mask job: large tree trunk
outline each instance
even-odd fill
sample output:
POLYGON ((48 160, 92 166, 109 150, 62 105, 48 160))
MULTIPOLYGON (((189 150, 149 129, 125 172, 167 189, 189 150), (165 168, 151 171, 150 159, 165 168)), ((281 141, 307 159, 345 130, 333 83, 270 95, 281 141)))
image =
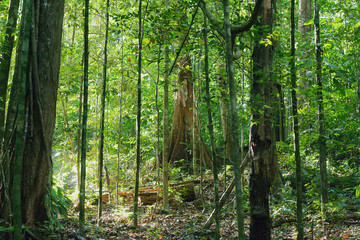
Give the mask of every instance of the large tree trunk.
MULTIPOLYGON (((175 106, 172 126, 170 134, 169 157, 169 162, 178 165, 177 161, 184 159, 186 164, 185 168, 190 170, 192 156, 193 140, 193 129, 194 125, 193 114, 193 88, 194 86, 192 78, 192 72, 189 68, 191 65, 189 56, 184 56, 178 59, 178 66, 179 68, 177 86, 178 88, 175 95, 175 106)), ((205 145, 201 139, 198 148, 201 148, 204 152, 204 159, 207 166, 212 166, 211 157, 205 145)), ((200 158, 200 155, 195 157, 200 158)))
POLYGON ((253 54, 253 79, 251 83, 251 110, 252 108, 251 118, 250 141, 249 146, 252 160, 250 174, 250 213, 251 217, 250 228, 250 239, 271 239, 271 221, 269 211, 269 196, 271 183, 278 169, 273 166, 277 166, 276 155, 276 143, 273 125, 274 97, 275 87, 273 78, 271 76, 271 71, 273 46, 264 44, 259 41, 271 34, 273 18, 272 9, 273 0, 264 0, 260 12, 260 21, 256 24, 259 30, 259 34, 255 37, 255 44, 253 54))
MULTIPOLYGON (((50 155, 51 151, 52 137, 55 125, 57 93, 59 76, 62 23, 64 7, 64 1, 60 0, 42 1, 33 1, 31 17, 32 26, 31 30, 30 51, 28 58, 27 86, 26 98, 27 112, 25 138, 25 146, 22 161, 22 170, 21 192, 22 214, 23 224, 32 226, 37 223, 41 223, 48 219, 48 211, 46 199, 46 195, 50 186, 52 170, 52 164, 50 155)), ((16 128, 16 120, 18 112, 18 106, 21 99, 17 99, 18 84, 13 84, 11 92, 6 128, 6 147, 3 154, 9 156, 10 164, 10 169, 5 169, 5 174, 10 177, 13 172, 13 165, 12 164, 14 152, 19 150, 14 145, 15 139, 12 133, 16 128)), ((6 212, 4 187, 0 186, 1 203, 0 218, 10 220, 9 212, 6 212)), ((7 162, 5 157, 2 161, 2 166, 6 166, 7 162)), ((16 78, 18 68, 15 69, 14 82, 16 78)))

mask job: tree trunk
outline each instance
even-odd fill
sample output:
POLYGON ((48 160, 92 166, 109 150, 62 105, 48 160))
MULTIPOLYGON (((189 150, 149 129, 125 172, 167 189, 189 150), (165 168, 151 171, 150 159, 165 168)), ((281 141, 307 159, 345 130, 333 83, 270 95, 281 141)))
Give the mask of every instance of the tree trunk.
MULTIPOLYGON (((30 48, 27 58, 28 63, 26 67, 26 72, 19 69, 19 66, 15 67, 15 71, 8 110, 6 125, 5 140, 6 151, 4 156, 10 156, 10 169, 6 169, 5 175, 12 177, 15 173, 13 168, 14 154, 22 151, 17 143, 19 135, 14 138, 14 131, 18 131, 19 123, 19 118, 21 115, 21 101, 26 101, 26 111, 24 145, 23 153, 20 160, 22 165, 21 184, 21 199, 21 204, 22 224, 33 226, 48 219, 49 215, 46 197, 50 187, 52 170, 52 164, 50 156, 53 131, 54 131, 56 111, 56 104, 60 64, 60 57, 63 11, 64 11, 64 1, 51 1, 29 1, 23 3, 32 8, 28 20, 21 20, 31 25, 30 48), (19 95, 19 79, 22 74, 26 74, 26 92, 25 99, 19 95)), ((9 221, 10 216, 6 206, 1 206, 0 217, 9 221)), ((24 40, 19 41, 18 51, 21 51, 26 44, 25 38, 19 36, 24 40)), ((1 205, 5 204, 4 193, 4 188, 0 186, 1 205)), ((22 60, 19 59, 20 52, 17 55, 16 65, 20 64, 22 60)), ((8 163, 5 157, 1 164, 5 167, 8 163)), ((23 9, 27 9, 24 4, 23 9)), ((10 183, 16 183, 12 181, 10 183)))
POLYGON ((165 74, 164 79, 164 99, 163 122, 163 163, 162 161, 163 167, 163 205, 164 209, 168 211, 169 210, 168 187, 169 174, 168 169, 168 161, 170 152, 169 145, 169 120, 168 105, 169 99, 168 95, 169 77, 169 48, 167 45, 165 48, 164 64, 165 62, 164 70, 165 74))
POLYGON ((236 192, 236 207, 238 230, 238 239, 245 239, 244 220, 244 215, 242 203, 242 196, 241 175, 240 168, 241 162, 239 144, 239 124, 237 104, 237 97, 235 81, 234 75, 233 60, 233 51, 231 30, 230 17, 230 5, 229 0, 223 0, 224 27, 225 50, 227 75, 228 75, 228 82, 230 102, 231 124, 232 135, 231 158, 233 165, 234 169, 236 192))
POLYGON ((99 190, 98 213, 98 222, 99 224, 101 220, 102 210, 102 202, 103 182, 103 165, 104 159, 103 155, 104 147, 104 134, 105 112, 106 91, 107 71, 107 53, 108 41, 109 19, 109 12, 110 4, 109 0, 107 0, 106 3, 106 13, 105 34, 104 51, 103 74, 102 92, 101 99, 101 110, 100 131, 99 150, 98 154, 99 176, 99 190))
POLYGON ((300 155, 299 127, 298 118, 298 114, 297 107, 298 109, 297 98, 297 90, 296 73, 295 38, 295 0, 291 0, 291 35, 290 52, 291 58, 290 62, 291 72, 291 84, 292 114, 293 122, 294 144, 295 155, 296 171, 296 186, 297 206, 296 210, 297 220, 297 239, 300 240, 304 239, 303 213, 302 212, 303 192, 302 183, 302 165, 300 155))
POLYGON ((179 58, 178 64, 179 68, 177 85, 178 87, 175 97, 175 106, 174 113, 173 122, 170 134, 170 150, 169 163, 175 163, 180 160, 186 160, 187 168, 189 170, 189 160, 192 158, 191 155, 192 132, 193 128, 193 88, 192 73, 189 68, 190 64, 190 59, 186 56, 179 58))
POLYGON ((249 188, 250 194, 250 214, 251 218, 250 227, 250 239, 271 239, 271 221, 269 211, 269 199, 270 187, 274 173, 278 169, 274 169, 273 166, 277 165, 276 158, 276 143, 273 126, 273 101, 275 89, 274 81, 271 77, 271 71, 273 46, 264 44, 259 41, 271 34, 273 18, 272 9, 272 0, 264 0, 260 12, 260 21, 255 24, 259 30, 255 38, 255 44, 253 54, 253 79, 251 83, 250 99, 251 103, 251 117, 250 140, 249 146, 252 160, 250 174, 250 184, 249 188))
MULTIPOLYGON (((184 167, 188 171, 190 171, 191 164, 193 156, 193 136, 194 120, 193 116, 194 112, 193 109, 194 105, 193 86, 194 88, 192 72, 190 68, 191 64, 190 57, 184 53, 180 58, 176 58, 179 71, 178 73, 177 90, 175 96, 175 106, 172 126, 169 139, 170 143, 169 149, 170 153, 168 161, 173 164, 184 167), (185 165, 179 162, 184 159, 185 165)), ((201 140, 197 148, 204 150, 204 160, 207 166, 211 168, 212 164, 211 157, 203 141, 201 140)), ((184 37, 183 42, 178 53, 179 55, 181 49, 187 41, 188 35, 197 13, 198 7, 197 7, 186 35, 184 37)), ((182 17, 181 21, 186 21, 186 13, 182 17)), ((200 156, 194 156, 197 158, 200 156)))
POLYGON ((121 139, 122 119, 122 100, 123 92, 124 72, 124 42, 122 42, 121 51, 121 78, 120 87, 119 106, 119 118, 117 146, 117 165, 116 170, 117 168, 116 187, 116 205, 117 207, 119 202, 118 199, 119 188, 120 172, 120 155, 121 139))
POLYGON ((5 111, 6 107, 6 99, 8 83, 9 74, 11 62, 11 58, 13 49, 14 41, 14 35, 16 30, 18 15, 19 4, 19 0, 11 0, 8 13, 7 23, 5 31, 5 37, 3 42, 1 46, 0 67, 0 148, 2 147, 4 136, 5 111))
POLYGON ((232 144, 230 116, 228 100, 229 95, 228 92, 227 80, 228 79, 224 78, 223 74, 218 74, 218 76, 217 77, 220 91, 219 94, 219 101, 221 116, 222 129, 224 141, 224 162, 226 162, 226 160, 231 159, 231 153, 232 149, 231 148, 232 144))
POLYGON ((81 153, 81 159, 80 180, 79 203, 80 208, 79 215, 80 228, 80 232, 82 235, 84 231, 85 217, 85 189, 86 181, 85 183, 86 175, 86 164, 87 142, 87 129, 88 107, 88 87, 89 53, 89 44, 88 40, 89 34, 89 0, 85 0, 84 19, 84 74, 83 97, 83 111, 82 120, 81 153))
POLYGON ((156 204, 154 210, 155 213, 157 208, 159 204, 160 195, 159 197, 160 191, 160 111, 158 103, 159 87, 160 72, 161 50, 161 44, 159 44, 157 62, 157 76, 155 86, 156 84, 155 97, 156 117, 155 125, 156 137, 156 146, 155 157, 156 161, 157 181, 157 187, 156 204))
POLYGON ((215 149, 215 145, 213 125, 212 117, 211 104, 210 90, 209 63, 207 35, 207 19, 204 15, 204 36, 205 64, 205 68, 206 90, 206 99, 208 119, 208 128, 210 136, 211 146, 211 153, 213 165, 214 187, 214 191, 215 213, 215 239, 220 239, 220 219, 219 198, 219 192, 218 188, 219 184, 218 175, 218 165, 216 160, 215 149))
POLYGON ((316 66, 317 97, 318 107, 319 134, 319 140, 318 138, 319 147, 319 151, 320 173, 321 197, 321 209, 323 214, 327 213, 326 212, 326 205, 328 198, 327 168, 326 165, 326 151, 325 128, 325 118, 323 106, 323 97, 322 93, 323 89, 322 84, 322 63, 320 34, 319 5, 318 0, 314 0, 314 10, 315 44, 316 66))
POLYGON ((139 0, 138 13, 139 24, 138 27, 138 70, 137 93, 138 93, 137 100, 137 107, 136 130, 136 175, 135 184, 134 207, 134 214, 133 225, 134 227, 138 227, 138 194, 139 186, 140 170, 141 154, 140 143, 140 139, 141 133, 140 135, 141 125, 141 75, 142 65, 141 67, 142 59, 142 0, 139 0))
MULTIPOLYGON (((300 35, 300 42, 303 48, 299 49, 300 57, 302 61, 306 61, 311 58, 310 57, 310 53, 311 53, 309 46, 311 41, 310 32, 311 34, 311 24, 304 25, 304 24, 312 19, 311 4, 311 0, 299 0, 299 14, 298 27, 300 35)), ((300 88, 302 91, 306 91, 309 87, 311 83, 310 79, 306 76, 308 71, 309 70, 305 68, 307 67, 303 68, 299 71, 300 79, 301 83, 300 88)), ((301 95, 299 100, 301 105, 305 100, 305 97, 301 95)))

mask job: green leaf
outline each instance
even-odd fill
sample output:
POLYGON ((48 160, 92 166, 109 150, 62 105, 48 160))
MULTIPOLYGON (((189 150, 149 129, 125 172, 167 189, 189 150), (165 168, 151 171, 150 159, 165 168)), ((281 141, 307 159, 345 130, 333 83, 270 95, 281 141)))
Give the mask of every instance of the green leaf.
POLYGON ((309 25, 315 24, 314 23, 314 19, 310 19, 310 20, 304 23, 304 26, 309 25))

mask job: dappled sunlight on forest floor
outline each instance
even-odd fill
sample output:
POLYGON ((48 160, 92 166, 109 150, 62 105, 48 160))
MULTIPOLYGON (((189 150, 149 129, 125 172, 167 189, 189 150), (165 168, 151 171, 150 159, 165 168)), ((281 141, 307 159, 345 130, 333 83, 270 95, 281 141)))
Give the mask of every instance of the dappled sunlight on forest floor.
MULTIPOLYGON (((214 239, 214 226, 209 230, 204 230, 203 226, 212 209, 212 185, 209 181, 204 187, 205 213, 202 213, 202 204, 199 198, 191 202, 174 201, 171 206, 171 212, 167 213, 160 209, 154 210, 155 205, 140 205, 139 228, 135 229, 132 226, 132 217, 133 207, 131 202, 124 202, 117 207, 110 204, 105 204, 101 224, 97 224, 97 205, 88 205, 86 209, 86 239, 180 239, 214 239)), ((319 215, 306 215, 304 222, 305 226, 305 239, 313 240, 326 239, 342 240, 343 239, 360 239, 360 215, 356 212, 349 210, 336 211, 331 214, 329 222, 323 222, 319 215)), ((272 236, 273 239, 296 239, 296 220, 294 213, 288 212, 273 211, 272 219, 273 223, 272 236)), ((83 239, 79 233, 78 217, 77 213, 71 213, 67 219, 61 218, 46 239, 83 239)), ((237 231, 236 218, 234 206, 234 192, 230 197, 222 210, 221 217, 221 233, 222 239, 236 239, 237 231)), ((247 209, 245 206, 246 220, 246 233, 249 234, 249 218, 247 209)), ((288 203, 281 201, 277 205, 283 206, 288 203)), ((343 209, 348 209, 345 205, 343 209)))
MULTIPOLYGON (((192 203, 183 203, 182 209, 168 215, 147 213, 143 214, 140 219, 140 227, 136 229, 132 228, 130 219, 110 208, 106 208, 101 226, 97 225, 95 214, 93 216, 89 215, 86 227, 86 239, 185 239, 213 239, 214 231, 210 230, 205 231, 202 227, 206 220, 206 217, 202 215, 200 210, 196 210, 192 203)), ((315 223, 306 222, 305 235, 307 239, 360 239, 360 221, 352 219, 343 219, 325 224, 327 233, 327 238, 321 222, 315 223)), ((59 228, 49 235, 47 239, 82 239, 78 233, 78 221, 71 218, 60 220, 59 228)), ((296 232, 295 221, 291 221, 282 218, 284 223, 272 229, 272 233, 273 239, 296 239, 296 232)), ((222 213, 221 230, 222 239, 236 239, 236 226, 234 213, 222 213)), ((278 222, 281 219, 277 218, 278 222)))

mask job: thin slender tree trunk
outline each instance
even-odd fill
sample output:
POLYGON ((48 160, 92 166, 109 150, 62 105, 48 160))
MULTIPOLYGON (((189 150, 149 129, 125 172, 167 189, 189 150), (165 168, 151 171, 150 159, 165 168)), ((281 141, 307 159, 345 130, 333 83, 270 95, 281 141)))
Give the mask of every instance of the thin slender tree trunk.
POLYGON ((219 86, 220 89, 219 94, 219 102, 221 115, 222 129, 224 141, 224 161, 231 159, 231 151, 232 142, 231 129, 230 125, 231 125, 230 121, 229 102, 228 98, 229 96, 228 91, 229 89, 227 85, 227 79, 222 76, 224 75, 220 74, 219 74, 217 78, 218 78, 219 86))
POLYGON ((322 73, 322 53, 320 37, 320 22, 319 5, 318 0, 314 0, 314 10, 315 44, 316 66, 317 97, 318 105, 319 136, 318 142, 319 144, 319 151, 320 173, 321 197, 321 210, 323 214, 326 214, 326 204, 328 200, 328 190, 327 177, 326 154, 325 126, 325 117, 323 105, 323 100, 322 73))
POLYGON ((302 165, 300 155, 299 130, 298 115, 297 106, 298 108, 297 99, 296 65, 295 46, 295 0, 291 0, 291 42, 290 51, 291 59, 290 63, 291 71, 291 86, 292 110, 293 126, 295 155, 296 171, 296 186, 297 194, 296 192, 297 200, 297 206, 296 210, 297 220, 297 240, 304 240, 304 232, 302 206, 303 199, 302 186, 302 165))
POLYGON ((242 203, 242 196, 241 175, 240 168, 241 162, 239 144, 239 124, 237 104, 237 97, 235 81, 234 75, 232 45, 231 26, 230 21, 230 17, 229 0, 223 0, 224 23, 225 41, 226 68, 227 70, 230 101, 231 126, 232 134, 232 152, 231 158, 234 168, 235 181, 236 191, 236 210, 237 214, 238 234, 238 239, 245 239, 244 220, 244 215, 242 203))
MULTIPOLYGON (((84 78, 82 74, 80 77, 81 78, 80 85, 79 102, 78 117, 77 136, 77 140, 76 138, 77 144, 77 158, 76 162, 77 166, 77 178, 78 192, 80 193, 81 173, 81 169, 80 171, 81 165, 81 142, 82 116, 83 96, 83 92, 84 78)), ((81 66, 83 66, 83 58, 82 61, 81 66)))
POLYGON ((26 101, 26 88, 28 80, 28 62, 30 58, 29 55, 30 36, 32 7, 32 0, 28 0, 23 3, 22 29, 20 33, 19 42, 19 50, 16 61, 18 73, 15 77, 14 75, 12 94, 14 90, 17 91, 18 102, 17 103, 16 132, 15 131, 16 137, 15 144, 13 176, 12 191, 12 207, 14 231, 13 235, 15 240, 22 240, 22 208, 24 207, 22 203, 22 184, 23 160, 25 147, 28 118, 29 105, 26 101))
MULTIPOLYGON (((301 60, 304 61, 310 59, 310 54, 311 52, 309 47, 310 45, 311 39, 310 35, 311 31, 311 24, 309 24, 305 25, 305 23, 311 20, 313 16, 312 17, 311 6, 311 1, 313 0, 299 0, 299 14, 298 27, 300 35, 300 42, 302 46, 303 47, 299 50, 301 60)), ((303 90, 301 91, 306 91, 309 87, 311 83, 311 79, 306 76, 309 69, 304 68, 300 69, 299 74, 300 78, 300 82, 301 84, 299 89, 303 90)), ((299 103, 302 104, 306 101, 304 94, 300 95, 299 103)))
POLYGON ((218 175, 218 165, 216 160, 215 147, 214 132, 213 127, 211 107, 210 88, 209 67, 209 63, 207 35, 207 19, 204 15, 204 38, 205 60, 205 68, 206 90, 206 99, 208 119, 208 127, 210 136, 211 144, 211 153, 213 165, 214 187, 214 191, 215 213, 215 239, 220 239, 220 220, 219 215, 220 217, 219 200, 219 192, 218 188, 219 184, 218 175))
MULTIPOLYGON (((193 163, 192 162, 193 168, 193 173, 196 177, 199 172, 199 160, 198 162, 199 151, 198 147, 199 141, 198 135, 199 135, 197 118, 198 120, 198 108, 197 95, 196 87, 194 87, 193 90, 193 102, 194 106, 193 111, 193 121, 194 125, 192 131, 192 135, 193 141, 192 145, 193 163)), ((194 75, 199 74, 200 68, 196 67, 198 66, 197 61, 199 61, 198 59, 194 57, 193 64, 193 71, 194 75)))
POLYGON ((80 199, 79 203, 80 207, 79 217, 80 227, 80 231, 82 235, 84 233, 85 215, 85 196, 86 174, 86 169, 87 137, 87 129, 88 107, 88 79, 89 57, 89 44, 88 40, 89 32, 89 0, 85 0, 84 21, 84 70, 83 105, 82 128, 82 134, 81 141, 82 139, 81 150, 81 174, 79 198, 80 199))
POLYGON ((164 98, 163 121, 163 159, 162 157, 163 163, 162 161, 163 167, 163 208, 167 211, 169 211, 168 186, 169 171, 168 168, 168 162, 170 150, 169 141, 169 95, 168 91, 169 83, 169 47, 167 46, 165 47, 164 60, 165 65, 164 68, 165 75, 164 78, 164 98))
POLYGON ((155 97, 156 117, 156 121, 155 125, 156 129, 156 157, 155 155, 156 161, 157 181, 157 189, 156 204, 154 210, 155 213, 156 211, 157 206, 158 208, 160 196, 159 198, 160 190, 160 158, 159 154, 160 150, 160 112, 158 104, 159 81, 160 77, 160 62, 161 44, 159 44, 158 54, 157 65, 157 71, 156 86, 155 97))
POLYGON ((108 41, 109 19, 109 12, 110 4, 109 0, 107 0, 106 3, 106 11, 105 36, 104 51, 103 74, 102 92, 101 99, 101 110, 100 131, 99 150, 98 154, 99 176, 99 189, 98 212, 98 223, 99 225, 101 221, 102 211, 102 203, 103 181, 103 165, 104 159, 103 155, 104 149, 104 131, 105 115, 106 93, 107 71, 107 57, 108 41))
POLYGON ((14 41, 14 37, 16 29, 17 24, 19 4, 19 0, 11 0, 9 8, 4 40, 1 46, 0 67, 0 148, 2 147, 4 135, 6 100, 10 67, 11 63, 11 58, 13 49, 14 41))
POLYGON ((138 93, 137 104, 137 108, 136 131, 136 176, 135 183, 134 206, 134 214, 133 225, 134 227, 138 227, 138 195, 139 185, 140 171, 141 153, 140 148, 140 144, 141 116, 141 75, 142 65, 141 67, 142 59, 142 0, 139 0, 138 17, 139 21, 138 30, 138 76, 137 89, 138 93))
POLYGON ((124 42, 122 42, 121 51, 121 80, 120 87, 119 106, 119 124, 118 129, 119 127, 118 134, 117 161, 117 166, 116 189, 116 206, 118 206, 119 202, 119 194, 118 196, 119 190, 120 170, 120 155, 121 139, 122 119, 122 102, 123 90, 124 70, 124 51, 123 53, 124 47, 124 42))

